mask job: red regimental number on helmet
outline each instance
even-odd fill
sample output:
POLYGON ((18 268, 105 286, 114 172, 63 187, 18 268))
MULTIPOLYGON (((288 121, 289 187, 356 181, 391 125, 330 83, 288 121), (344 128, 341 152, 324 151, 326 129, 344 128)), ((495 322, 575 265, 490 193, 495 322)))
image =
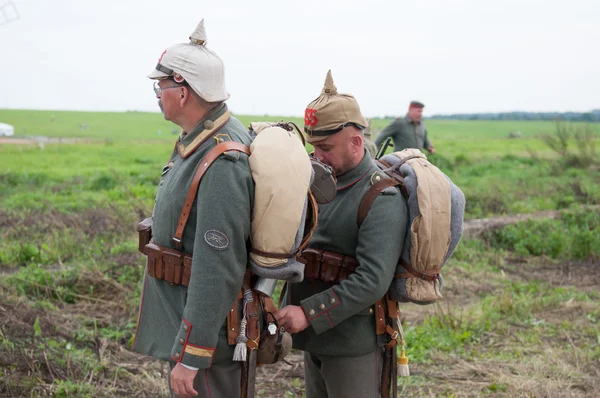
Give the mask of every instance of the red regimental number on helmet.
POLYGON ((315 109, 307 108, 305 111, 305 116, 304 121, 305 125, 309 127, 315 127, 318 121, 316 114, 317 110, 315 109))

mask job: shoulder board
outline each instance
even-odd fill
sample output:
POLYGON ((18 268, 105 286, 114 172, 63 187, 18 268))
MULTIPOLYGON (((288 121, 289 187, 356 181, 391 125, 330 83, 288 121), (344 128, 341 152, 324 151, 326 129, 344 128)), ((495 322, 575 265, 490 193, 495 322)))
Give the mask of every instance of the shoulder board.
POLYGON ((370 177, 370 181, 371 185, 373 185, 378 182, 382 180, 382 179, 389 178, 384 172, 377 170, 379 171, 375 171, 370 177))
MULTIPOLYGON (((212 137, 216 142, 217 144, 230 141, 233 141, 229 134, 225 133, 219 133, 212 137)), ((227 151, 229 152, 225 152, 222 156, 229 160, 236 161, 240 159, 241 155, 242 154, 238 151, 227 151)))
MULTIPOLYGON (((371 175, 370 180, 371 186, 380 181, 384 179, 392 178, 382 171, 377 170, 379 171, 376 171, 371 175)), ((381 193, 383 195, 394 195, 398 193, 398 189, 395 187, 389 187, 384 189, 381 193)))
POLYGON ((214 138, 217 144, 224 142, 231 141, 232 141, 231 137, 226 133, 218 133, 213 136, 213 140, 214 138))

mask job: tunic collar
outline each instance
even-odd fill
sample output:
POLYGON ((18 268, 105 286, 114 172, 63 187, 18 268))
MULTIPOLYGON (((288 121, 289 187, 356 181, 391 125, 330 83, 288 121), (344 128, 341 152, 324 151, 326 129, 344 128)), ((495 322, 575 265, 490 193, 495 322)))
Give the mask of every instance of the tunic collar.
POLYGON ((371 169, 372 165, 372 159, 368 151, 365 150, 365 154, 363 158, 359 163, 359 164, 349 171, 338 177, 336 185, 338 191, 346 189, 352 186, 366 176, 371 169))
POLYGON ((230 113, 226 105, 224 103, 199 121, 192 131, 186 134, 179 139, 176 146, 179 154, 182 158, 186 158, 192 153, 204 142, 228 122, 230 118, 230 113))

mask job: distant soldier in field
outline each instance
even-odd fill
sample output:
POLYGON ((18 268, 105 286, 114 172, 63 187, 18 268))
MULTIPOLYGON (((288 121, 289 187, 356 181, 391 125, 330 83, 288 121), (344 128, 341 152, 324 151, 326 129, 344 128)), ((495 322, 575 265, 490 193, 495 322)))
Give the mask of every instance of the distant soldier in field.
POLYGON ((234 310, 236 299, 241 292, 247 264, 247 244, 251 228, 251 213, 254 197, 254 187, 247 154, 236 150, 211 152, 218 144, 226 142, 250 145, 251 137, 241 123, 231 115, 225 102, 230 97, 225 87, 223 61, 207 47, 203 20, 186 43, 176 44, 163 52, 149 78, 155 80, 154 91, 165 118, 180 126, 183 130, 167 163, 162 172, 152 217, 138 226, 139 232, 151 231, 152 241, 139 247, 149 256, 141 299, 138 326, 132 350, 169 362, 170 369, 169 384, 173 397, 233 398, 241 395, 242 362, 233 361, 235 345, 228 344, 227 316, 234 310), (216 159, 206 171, 198 188, 190 190, 198 170, 207 165, 212 154, 216 159))
POLYGON ((433 145, 428 138, 428 133, 422 118, 424 104, 417 101, 412 101, 409 106, 409 110, 404 118, 397 118, 384 128, 377 136, 375 142, 376 147, 379 148, 388 137, 391 137, 394 143, 394 151, 400 151, 407 148, 413 148, 421 150, 424 148, 432 154, 436 153, 433 145))

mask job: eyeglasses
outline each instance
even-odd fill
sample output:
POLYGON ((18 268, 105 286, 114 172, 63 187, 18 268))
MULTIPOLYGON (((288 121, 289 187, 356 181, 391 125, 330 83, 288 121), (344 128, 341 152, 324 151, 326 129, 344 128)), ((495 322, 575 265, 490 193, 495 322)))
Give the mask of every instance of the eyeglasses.
POLYGON ((178 88, 182 86, 178 85, 174 85, 174 86, 163 87, 161 88, 158 84, 158 82, 154 82, 153 88, 154 92, 157 97, 161 97, 163 89, 164 90, 174 88, 178 88))

